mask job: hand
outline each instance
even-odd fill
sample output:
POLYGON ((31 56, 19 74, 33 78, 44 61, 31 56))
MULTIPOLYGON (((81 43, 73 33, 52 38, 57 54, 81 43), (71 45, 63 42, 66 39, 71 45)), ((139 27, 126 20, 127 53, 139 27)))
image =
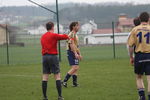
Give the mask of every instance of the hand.
POLYGON ((130 57, 130 63, 133 67, 134 63, 134 57, 130 57))
POLYGON ((80 59, 79 54, 75 53, 75 58, 79 60, 80 59))
POLYGON ((79 60, 81 61, 83 57, 80 55, 79 56, 79 60))

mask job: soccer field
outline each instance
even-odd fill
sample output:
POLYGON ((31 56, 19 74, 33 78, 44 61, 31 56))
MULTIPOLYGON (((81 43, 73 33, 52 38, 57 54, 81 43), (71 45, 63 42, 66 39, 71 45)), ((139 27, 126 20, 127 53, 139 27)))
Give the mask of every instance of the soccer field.
MULTIPOLYGON (((23 47, 13 46, 9 46, 9 62, 11 65, 14 64, 37 64, 41 63, 41 48, 40 44, 29 44, 31 45, 26 45, 23 47)), ((85 61, 92 60, 108 59, 112 59, 113 57, 113 49, 112 45, 99 45, 95 46, 89 46, 81 47, 82 54, 84 58, 85 61)), ((126 45, 116 45, 116 57, 119 58, 125 58, 129 57, 127 55, 126 45)), ((7 48, 5 46, 1 46, 3 47, 0 47, 0 64, 7 64, 7 48)), ((66 48, 64 47, 61 48, 61 53, 62 57, 61 57, 63 61, 67 61, 66 52, 66 48)))
MULTIPOLYGON (((118 48, 117 57, 116 59, 113 59, 113 54, 109 51, 110 47, 109 46, 104 48, 102 47, 87 47, 81 48, 84 59, 80 64, 79 79, 80 87, 76 88, 72 87, 72 81, 70 80, 68 84, 68 88, 63 88, 63 95, 65 99, 66 100, 137 100, 138 97, 135 84, 135 80, 132 66, 130 66, 127 55, 126 49, 121 47, 116 47, 118 48)), ((42 98, 41 85, 41 64, 16 64, 14 65, 0 65, 0 100, 41 100, 42 98)), ((49 100, 57 100, 57 92, 55 86, 55 82, 53 78, 53 76, 51 76, 48 85, 48 94, 49 100)), ((68 63, 66 58, 66 54, 63 50, 62 56, 61 69, 62 78, 65 78, 64 77, 66 73, 69 69, 68 63)), ((34 58, 29 58, 32 59, 34 58)))
MULTIPOLYGON (((137 94, 135 85, 135 81, 132 66, 129 65, 128 60, 129 59, 118 59, 114 60, 110 59, 111 60, 93 60, 85 61, 81 62, 80 66, 81 66, 79 73, 79 79, 80 87, 74 88, 71 85, 71 80, 69 81, 68 88, 63 88, 63 95, 65 99, 66 100, 137 100, 137 94)), ((42 96, 41 87, 41 66, 40 64, 34 65, 36 64, 32 65, 25 65, 1 66, 0 69, 0 100, 41 100, 42 96)), ((50 100, 56 100, 57 96, 57 92, 55 88, 55 82, 52 75, 48 84, 48 95, 50 100)), ((65 73, 67 72, 69 68, 67 62, 62 61, 61 65, 61 69, 62 77, 64 78, 65 73)))

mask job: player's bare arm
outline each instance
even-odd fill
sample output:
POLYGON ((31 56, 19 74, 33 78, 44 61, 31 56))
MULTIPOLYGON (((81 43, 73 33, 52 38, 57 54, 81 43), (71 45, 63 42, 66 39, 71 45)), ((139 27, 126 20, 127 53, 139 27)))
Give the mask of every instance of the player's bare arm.
POLYGON ((78 52, 80 60, 82 60, 82 58, 83 58, 79 49, 78 48, 78 52))
POLYGON ((70 44, 69 44, 71 49, 74 53, 76 58, 79 59, 79 55, 76 50, 77 47, 76 46, 73 40, 72 39, 70 44))
POLYGON ((134 48, 131 46, 129 46, 128 50, 129 52, 130 62, 133 66, 134 64, 134 56, 133 58, 134 48))

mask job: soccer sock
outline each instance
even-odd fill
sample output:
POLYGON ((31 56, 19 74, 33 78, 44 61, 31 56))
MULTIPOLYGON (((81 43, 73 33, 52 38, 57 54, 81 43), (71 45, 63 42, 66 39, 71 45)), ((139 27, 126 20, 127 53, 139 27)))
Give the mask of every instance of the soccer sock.
POLYGON ((65 77, 64 82, 67 82, 71 76, 71 75, 67 73, 67 75, 65 77))
POLYGON ((148 100, 150 100, 150 92, 148 92, 148 100))
POLYGON ((62 91, 61 80, 56 80, 56 85, 59 97, 60 96, 61 98, 62 95, 62 91))
POLYGON ((44 98, 47 98, 46 91, 47 93, 47 81, 42 81, 42 89, 44 98))
POLYGON ((77 75, 72 75, 73 80, 73 84, 77 84, 77 75))
POLYGON ((145 97, 145 93, 143 88, 139 89, 138 90, 139 95, 142 100, 146 100, 145 97))

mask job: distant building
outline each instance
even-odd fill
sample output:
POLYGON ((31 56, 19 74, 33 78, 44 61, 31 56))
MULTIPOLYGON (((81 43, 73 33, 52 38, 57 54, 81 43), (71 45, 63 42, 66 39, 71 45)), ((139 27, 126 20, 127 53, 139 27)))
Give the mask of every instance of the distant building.
MULTIPOLYGON (((6 25, 4 25, 0 24, 0 45, 6 44, 7 43, 6 34, 6 25)), ((9 33, 8 32, 8 34, 9 34, 9 33)), ((8 35, 8 37, 9 37, 9 36, 8 35)), ((9 44, 9 41, 8 42, 9 44)))
MULTIPOLYGON (((113 32, 112 28, 102 28, 104 29, 100 29, 92 30, 92 34, 112 34, 113 32)), ((122 31, 120 30, 116 28, 115 27, 114 32, 119 33, 122 31)))
POLYGON ((42 25, 39 26, 35 28, 36 27, 32 27, 25 30, 28 30, 28 33, 31 34, 43 34, 47 31, 45 27, 42 25))
POLYGON ((2 24, 0 24, 0 45, 6 44, 7 42, 10 44, 15 44, 16 42, 16 36, 19 29, 19 28, 14 26, 10 26, 8 25, 6 29, 6 25, 2 24), (7 33, 9 34, 6 34, 6 30, 7 28, 7 33), (7 39, 6 40, 6 38, 7 38, 7 39), (7 40, 8 38, 8 41, 7 40))
MULTIPOLYGON (((126 14, 120 14, 118 19, 116 28, 113 30, 117 33, 119 33, 130 32, 134 26, 133 22, 133 18, 128 18, 126 14)), ((92 30, 92 34, 112 34, 112 28, 104 28, 100 29, 94 29, 92 30)))
POLYGON ((134 27, 133 18, 128 18, 126 14, 120 14, 118 20, 117 24, 117 28, 120 29, 121 32, 130 32, 133 27, 134 27))
MULTIPOLYGON (((84 44, 112 44, 113 42, 113 35, 111 34, 90 34, 92 35, 85 36, 84 39, 84 44)), ((128 36, 129 33, 115 33, 115 44, 121 44, 126 43, 128 36)))
MULTIPOLYGON (((120 14, 120 16, 119 16, 116 28, 114 29, 115 39, 115 43, 117 44, 126 43, 129 32, 131 31, 134 26, 133 22, 133 18, 128 18, 126 14, 120 14)), ((112 28, 103 28, 101 29, 93 29, 90 35, 84 37, 84 44, 112 44, 113 42, 113 32, 112 28)))
MULTIPOLYGON (((64 29, 63 25, 59 24, 59 31, 62 35, 64 33, 64 29)), ((54 32, 57 33, 58 33, 57 26, 57 24, 55 24, 54 28, 54 32)))
MULTIPOLYGON (((34 34, 36 35, 41 34, 45 34, 43 33, 47 32, 46 27, 42 25, 41 25, 37 27, 32 27, 25 29, 28 30, 28 34, 34 34)), ((59 28, 60 33, 64 33, 64 30, 62 25, 60 23, 59 28)), ((57 33, 57 25, 55 23, 54 28, 54 32, 57 33)))
POLYGON ((95 20, 90 20, 89 22, 82 25, 81 28, 81 33, 79 34, 91 34, 92 32, 92 30, 96 30, 97 28, 97 24, 93 21, 95 20))

